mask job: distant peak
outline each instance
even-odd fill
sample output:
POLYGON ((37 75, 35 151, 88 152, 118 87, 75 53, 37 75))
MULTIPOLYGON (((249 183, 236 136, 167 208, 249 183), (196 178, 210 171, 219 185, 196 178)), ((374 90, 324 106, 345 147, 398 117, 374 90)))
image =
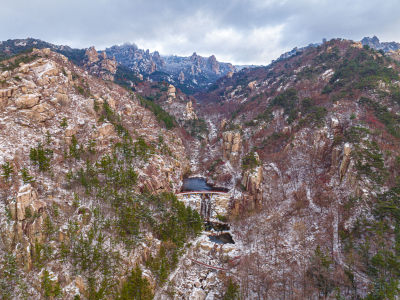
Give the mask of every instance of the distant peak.
POLYGON ((375 35, 371 38, 372 37, 365 37, 360 41, 364 42, 362 41, 367 42, 378 43, 380 42, 379 38, 375 35))
POLYGON ((384 52, 395 51, 399 49, 400 49, 400 44, 395 42, 380 42, 379 38, 375 35, 371 38, 372 37, 364 37, 361 41, 361 43, 377 50, 383 50, 384 52))

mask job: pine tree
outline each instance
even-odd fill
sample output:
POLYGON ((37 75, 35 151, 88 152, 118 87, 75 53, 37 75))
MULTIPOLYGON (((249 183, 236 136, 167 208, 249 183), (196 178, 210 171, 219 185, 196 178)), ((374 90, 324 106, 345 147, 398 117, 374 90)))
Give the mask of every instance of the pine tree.
POLYGON ((15 256, 11 254, 6 254, 3 259, 0 263, 0 299, 13 299, 12 295, 17 284, 18 277, 18 271, 15 256))
POLYGON ((153 299, 153 293, 150 287, 149 281, 145 278, 142 277, 142 272, 138 264, 135 269, 133 269, 131 274, 128 278, 126 282, 124 283, 119 296, 117 299, 122 300, 148 300, 153 299))
POLYGON ((239 288, 237 284, 233 282, 233 281, 230 277, 229 279, 227 289, 223 297, 223 300, 234 300, 239 299, 239 288))
POLYGON ((11 166, 9 162, 7 162, 3 164, 2 165, 3 172, 2 175, 5 179, 7 181, 9 180, 14 171, 13 170, 12 164, 11 166))
POLYGON ((23 168, 21 171, 22 181, 23 179, 24 184, 33 183, 34 181, 34 180, 33 176, 31 176, 26 168, 23 168))

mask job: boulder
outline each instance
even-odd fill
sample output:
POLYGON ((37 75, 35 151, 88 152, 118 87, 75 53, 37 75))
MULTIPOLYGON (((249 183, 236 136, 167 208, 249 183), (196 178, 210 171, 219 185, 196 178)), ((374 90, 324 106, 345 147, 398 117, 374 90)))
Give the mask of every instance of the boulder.
POLYGON ((51 110, 51 106, 47 103, 40 103, 32 108, 32 110, 30 110, 24 111, 25 116, 35 122, 43 122, 52 118, 55 116, 55 112, 51 110))
POLYGON ((189 298, 189 299, 194 300, 205 300, 207 295, 205 291, 200 288, 195 288, 192 292, 189 298))
POLYGON ((129 104, 125 104, 127 105, 124 105, 123 109, 123 113, 126 115, 131 115, 133 111, 132 106, 129 104))
POLYGON ((37 94, 25 94, 16 99, 15 102, 16 106, 21 109, 31 108, 39 103, 39 95, 37 94))
POLYGON ((56 102, 62 106, 66 106, 69 102, 69 98, 68 95, 67 95, 63 93, 57 93, 56 96, 56 102))
POLYGON ((81 276, 77 276, 75 280, 75 284, 81 294, 84 294, 86 289, 86 286, 82 277, 81 276))
POLYGON ((5 71, 1 73, 0 76, 0 80, 4 80, 10 77, 11 76, 11 72, 9 71, 5 71))
POLYGON ((212 286, 216 284, 217 282, 218 284, 218 279, 216 273, 212 272, 207 275, 207 276, 205 285, 208 286, 212 286))
POLYGON ((248 87, 250 90, 254 90, 256 86, 257 81, 256 83, 256 81, 252 81, 248 83, 248 87))
POLYGON ((334 129, 334 130, 338 128, 340 124, 338 119, 336 117, 332 117, 331 120, 331 128, 334 129))
POLYGON ((351 47, 362 49, 363 47, 362 43, 360 42, 353 42, 351 45, 351 47))
POLYGON ((104 123, 98 130, 99 136, 102 137, 106 137, 112 135, 113 135, 114 131, 114 126, 110 123, 104 123))
POLYGON ((25 74, 29 72, 29 65, 27 64, 21 64, 19 68, 18 67, 18 72, 21 73, 25 74))
POLYGON ((43 48, 42 51, 43 54, 46 55, 50 55, 51 53, 51 52, 50 48, 43 48))
POLYGON ((213 250, 214 246, 211 242, 207 242, 203 241, 201 242, 200 243, 200 248, 205 251, 207 252, 211 252, 209 251, 213 250))

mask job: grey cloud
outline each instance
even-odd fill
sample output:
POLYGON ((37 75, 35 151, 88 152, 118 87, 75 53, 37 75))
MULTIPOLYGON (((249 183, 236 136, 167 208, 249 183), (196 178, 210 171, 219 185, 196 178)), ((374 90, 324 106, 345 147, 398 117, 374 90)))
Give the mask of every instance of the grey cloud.
POLYGON ((147 47, 165 54, 189 55, 194 51, 203 55, 215 54, 218 59, 238 63, 266 64, 283 52, 291 49, 296 46, 302 46, 328 38, 340 37, 358 40, 364 36, 376 34, 383 40, 400 40, 400 21, 398 17, 400 8, 396 0, 377 1, 345 0, 328 1, 324 0, 241 0, 207 0, 199 1, 169 0, 146 0, 75 0, 41 1, 15 0, 3 4, 0 13, 0 39, 33 37, 60 44, 66 44, 76 47, 86 47, 93 45, 100 49, 116 44, 127 42, 135 42, 140 47, 147 47))

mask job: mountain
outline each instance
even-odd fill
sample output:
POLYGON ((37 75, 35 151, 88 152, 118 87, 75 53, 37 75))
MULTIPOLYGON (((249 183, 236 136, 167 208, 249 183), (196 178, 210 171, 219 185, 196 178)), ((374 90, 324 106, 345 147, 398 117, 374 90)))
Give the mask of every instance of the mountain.
POLYGON ((243 69, 220 77, 210 86, 191 96, 166 80, 154 81, 142 80, 136 70, 149 68, 150 76, 171 76, 175 69, 171 67, 168 73, 150 68, 158 60, 159 67, 197 65, 204 72, 216 72, 215 61, 195 55, 188 58, 166 58, 128 44, 120 57, 89 48, 82 51, 59 46, 24 52, 21 41, 4 41, 0 71, 0 292, 2 298, 128 299, 137 293, 144 299, 389 299, 399 295, 400 235, 400 66, 391 54, 348 40, 334 39, 285 56, 269 65, 243 69), (182 193, 183 180, 201 181, 206 188, 182 193), (136 65, 123 65, 117 60, 136 56, 136 65))
POLYGON ((295 47, 291 50, 280 55, 277 59, 272 61, 272 62, 284 60, 292 56, 299 55, 305 50, 312 47, 316 47, 320 45, 320 43, 310 43, 309 45, 302 47, 295 47))
POLYGON ((105 50, 108 56, 113 57, 122 65, 127 67, 136 73, 147 76, 156 81, 166 81, 175 85, 187 93, 193 93, 206 88, 219 78, 231 72, 235 72, 235 67, 229 63, 222 63, 217 61, 214 55, 207 58, 198 55, 194 52, 190 57, 170 56, 162 56, 156 51, 152 53, 147 50, 140 49, 134 44, 125 44, 121 46, 113 46, 105 50))
POLYGON ((131 86, 140 81, 145 77, 154 81, 166 81, 178 87, 189 95, 206 89, 211 85, 219 78, 229 73, 235 73, 236 69, 231 63, 222 63, 217 61, 214 55, 207 58, 199 56, 195 52, 191 57, 168 56, 162 56, 156 51, 152 53, 147 50, 139 49, 135 44, 125 44, 121 46, 113 46, 102 51, 96 51, 94 47, 86 49, 76 49, 66 46, 59 46, 36 39, 31 38, 23 39, 8 40, 0 43, 0 52, 3 58, 13 55, 35 48, 49 48, 68 57, 71 61, 80 66, 86 65, 90 70, 98 75, 101 74, 105 76, 104 78, 112 81, 115 80, 119 83, 125 82, 126 86, 131 86), (98 52, 97 57, 94 51, 98 52))
MULTIPOLYGON (((189 236, 195 236, 201 227, 199 215, 179 204, 171 191, 179 190, 181 179, 189 166, 183 141, 188 139, 177 128, 172 118, 155 105, 146 108, 142 98, 110 82, 88 74, 83 66, 77 67, 65 56, 46 48, 17 55, 0 62, 0 163, 1 167, 0 190, 0 294, 2 299, 19 298, 37 299, 62 296, 65 300, 78 297, 99 298, 117 297, 116 286, 134 270, 138 261, 154 261, 154 272, 160 272, 156 262, 162 259, 164 264, 175 256, 189 236), (185 230, 182 217, 189 223, 185 230), (177 218, 175 226, 168 218, 177 218), (169 239, 174 234, 174 243, 169 239)), ((157 282, 163 281, 170 271, 164 269, 157 282)), ((91 55, 91 61, 96 60, 96 55, 91 55)))
MULTIPOLYGON (((299 54, 275 62, 268 66, 244 70, 218 80, 211 90, 198 96, 197 115, 214 128, 208 142, 197 152, 199 172, 216 184, 228 188, 233 195, 232 214, 241 216, 231 223, 236 248, 240 254, 240 262, 231 273, 236 283, 247 283, 239 288, 244 299, 279 299, 289 294, 298 299, 323 297, 382 299, 397 291, 399 255, 397 251, 399 220, 396 215, 400 198, 399 188, 400 180, 400 67, 394 60, 371 48, 363 48, 360 43, 339 39, 306 49, 299 54)), ((192 278, 177 277, 182 281, 177 283, 184 287, 192 278)))
POLYGON ((68 46, 63 46, 55 45, 38 39, 30 38, 25 39, 12 39, 5 41, 0 41, 0 58, 6 58, 10 56, 16 55, 22 52, 31 50, 32 48, 36 48, 40 49, 45 48, 49 48, 62 54, 66 56, 73 62, 78 65, 82 65, 85 58, 85 49, 75 49, 68 46))
POLYGON ((368 37, 364 37, 361 41, 362 45, 366 45, 374 49, 378 50, 382 50, 385 52, 396 51, 400 49, 400 43, 394 42, 380 42, 380 40, 375 36, 371 37, 373 38, 368 37))

